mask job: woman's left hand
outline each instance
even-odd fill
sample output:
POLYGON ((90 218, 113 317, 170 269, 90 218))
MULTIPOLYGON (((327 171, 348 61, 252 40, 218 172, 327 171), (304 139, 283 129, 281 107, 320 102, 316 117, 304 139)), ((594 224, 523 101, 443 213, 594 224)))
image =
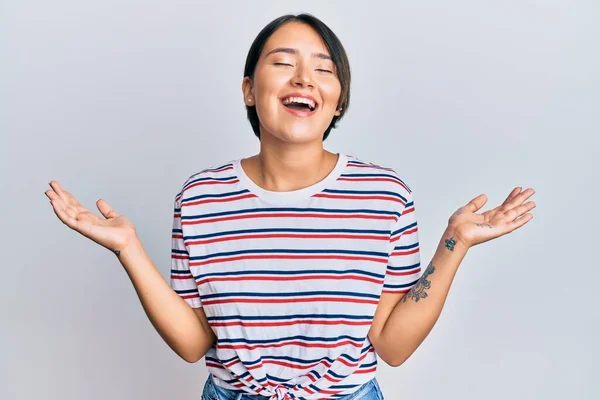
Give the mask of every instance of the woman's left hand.
POLYGON ((482 194, 473 199, 466 205, 460 208, 450 217, 448 230, 452 231, 456 240, 460 242, 468 248, 495 238, 502 236, 515 230, 526 224, 534 216, 529 211, 535 208, 536 204, 532 201, 523 204, 525 200, 532 196, 536 192, 531 188, 521 192, 521 187, 516 187, 501 205, 493 209, 479 214, 474 213, 483 207, 487 201, 487 196, 482 194))

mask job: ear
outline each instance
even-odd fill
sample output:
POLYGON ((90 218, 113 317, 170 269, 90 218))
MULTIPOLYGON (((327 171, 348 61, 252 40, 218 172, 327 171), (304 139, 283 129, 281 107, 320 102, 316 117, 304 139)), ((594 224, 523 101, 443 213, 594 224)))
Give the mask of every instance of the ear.
POLYGON ((336 111, 334 113, 335 116, 340 116, 342 111, 342 108, 338 106, 336 109, 336 111))
POLYGON ((248 106, 255 106, 255 101, 254 96, 252 92, 252 87, 253 87, 251 79, 247 76, 243 78, 242 85, 242 89, 244 100, 245 105, 248 106))

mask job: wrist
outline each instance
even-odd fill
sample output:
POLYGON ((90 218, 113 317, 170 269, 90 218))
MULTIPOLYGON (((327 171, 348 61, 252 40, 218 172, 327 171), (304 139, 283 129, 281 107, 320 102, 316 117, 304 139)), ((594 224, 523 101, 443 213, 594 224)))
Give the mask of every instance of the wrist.
POLYGON ((119 251, 114 252, 121 263, 122 263, 125 268, 127 264, 131 264, 131 260, 138 258, 146 253, 141 242, 137 236, 132 238, 124 248, 119 251))
POLYGON ((454 226, 449 225, 445 230, 442 236, 442 241, 443 245, 449 250, 454 252, 457 247, 460 249, 466 251, 471 247, 469 243, 463 239, 454 226))

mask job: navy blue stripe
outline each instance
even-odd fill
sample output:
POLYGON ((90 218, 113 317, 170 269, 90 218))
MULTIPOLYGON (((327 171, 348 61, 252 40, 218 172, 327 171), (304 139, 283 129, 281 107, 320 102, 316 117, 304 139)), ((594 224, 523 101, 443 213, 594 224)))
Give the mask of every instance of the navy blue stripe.
POLYGON ((361 255, 367 255, 381 257, 388 257, 389 254, 381 252, 351 250, 327 249, 250 249, 246 250, 242 250, 209 254, 207 255, 190 257, 190 260, 202 260, 224 256, 231 256, 245 254, 273 254, 277 253, 294 254, 338 254, 361 255))
POLYGON ((394 252, 396 250, 406 250, 415 248, 419 247, 419 242, 417 242, 415 243, 410 245, 402 246, 397 246, 394 248, 394 252))
POLYGON ((243 271, 219 272, 203 274, 198 276, 197 278, 202 279, 209 277, 225 276, 248 275, 260 275, 264 274, 277 275, 291 275, 314 274, 322 274, 327 273, 341 275, 352 273, 370 276, 377 278, 383 278, 385 274, 378 274, 366 271, 355 269, 338 271, 340 270, 327 270, 311 269, 313 270, 283 271, 265 270, 243 271))
POLYGON ((339 318, 357 320, 371 320, 374 316, 364 315, 356 315, 334 314, 287 314, 289 315, 271 316, 248 316, 238 315, 216 316, 207 317, 208 321, 242 320, 246 321, 259 320, 272 320, 299 319, 306 318, 337 319, 339 318))
POLYGON ((370 351, 371 348, 373 348, 372 344, 369 344, 369 345, 361 350, 361 355, 365 353, 366 352, 370 351))
POLYGON ((200 172, 201 173, 212 172, 217 171, 224 168, 231 166, 232 166, 232 163, 230 162, 218 167, 217 167, 206 169, 200 172))
POLYGON ((410 283, 398 285, 384 284, 384 288, 397 289, 406 288, 414 285, 419 280, 417 279, 410 283))
POLYGON ((377 191, 355 190, 343 190, 329 189, 325 189, 321 192, 340 194, 349 194, 372 195, 386 195, 394 197, 398 197, 406 202, 406 198, 405 198, 398 193, 390 191, 377 191))
POLYGON ((232 192, 221 193, 211 194, 206 194, 195 196, 188 198, 182 200, 182 203, 196 200, 206 198, 223 198, 231 196, 234 196, 246 193, 250 193, 250 191, 246 189, 243 189, 245 190, 241 190, 232 192))
POLYGON ((412 265, 406 266, 396 267, 388 265, 387 268, 388 269, 394 271, 404 271, 412 269, 414 269, 420 266, 422 264, 419 262, 417 263, 412 265))
POLYGON ((394 215, 399 216, 400 214, 394 211, 363 209, 340 209, 318 208, 297 208, 269 207, 267 208, 257 208, 227 211, 215 213, 203 214, 186 216, 182 216, 183 219, 197 219, 244 214, 249 214, 267 212, 286 212, 309 213, 319 212, 326 213, 352 214, 359 213, 382 215, 394 215))
POLYGON ((185 289, 187 290, 174 289, 175 292, 179 294, 198 293, 198 291, 195 287, 195 289, 185 289))
POLYGON ((371 367, 377 365, 377 361, 373 361, 373 362, 366 364, 361 364, 360 363, 359 368, 364 368, 371 367))
POLYGON ((416 221, 396 231, 392 232, 391 237, 396 236, 401 233, 402 233, 407 230, 411 229, 417 226, 417 222, 416 221))
POLYGON ((388 177, 400 181, 400 179, 396 176, 390 174, 380 173, 365 173, 367 174, 361 173, 353 173, 351 174, 343 174, 340 176, 351 177, 388 177))
POLYGON ((294 336, 282 337, 274 339, 254 340, 243 338, 225 338, 217 339, 218 344, 231 343, 261 344, 276 343, 291 340, 303 340, 309 342, 317 342, 321 341, 326 342, 336 342, 344 339, 348 339, 353 341, 360 342, 364 341, 366 337, 354 337, 346 335, 342 335, 337 337, 313 337, 301 335, 294 336))
MULTIPOLYGON (((296 358, 288 356, 265 356, 257 358, 256 360, 245 361, 244 364, 247 365, 251 365, 255 364, 260 363, 261 360, 283 360, 295 362, 302 364, 314 363, 320 361, 325 360, 331 363, 335 362, 337 359, 327 357, 323 357, 315 359, 306 359, 296 358)), ((359 358, 344 357, 348 360, 354 362, 358 362, 359 358)))
POLYGON ((234 176, 231 176, 227 177, 220 178, 214 177, 206 177, 194 179, 189 181, 185 184, 183 188, 182 193, 190 186, 195 183, 205 181, 229 181, 237 179, 238 178, 234 176))
POLYGON ((247 229, 228 231, 206 234, 185 236, 185 240, 196 239, 200 239, 224 236, 241 234, 256 233, 317 233, 325 234, 328 233, 344 233, 367 234, 372 234, 389 235, 391 231, 383 230, 370 230, 348 229, 321 229, 299 228, 263 228, 259 229, 247 229))
POLYGON ((358 386, 362 386, 359 384, 355 385, 332 385, 327 388, 330 389, 348 389, 353 388, 358 386))

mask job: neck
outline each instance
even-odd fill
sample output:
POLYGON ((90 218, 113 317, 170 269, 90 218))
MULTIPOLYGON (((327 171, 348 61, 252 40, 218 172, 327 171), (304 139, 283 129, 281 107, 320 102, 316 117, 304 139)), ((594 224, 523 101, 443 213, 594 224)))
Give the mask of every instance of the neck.
POLYGON ((339 156, 324 149, 322 144, 311 146, 270 146, 261 140, 260 153, 244 161, 245 172, 256 184, 266 190, 273 191, 292 191, 308 187, 324 179, 334 169, 339 156))

